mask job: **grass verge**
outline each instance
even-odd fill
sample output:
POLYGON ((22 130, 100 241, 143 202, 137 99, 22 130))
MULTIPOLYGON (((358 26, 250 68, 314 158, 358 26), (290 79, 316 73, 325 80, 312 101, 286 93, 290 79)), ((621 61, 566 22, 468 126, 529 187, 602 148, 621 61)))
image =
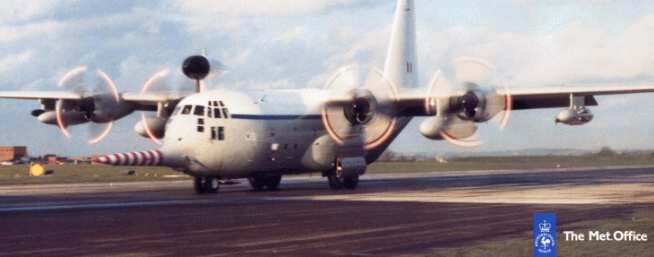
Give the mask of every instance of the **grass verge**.
MULTIPOLYGON (((584 257, 588 256, 599 257, 647 257, 654 256, 654 233, 654 207, 651 206, 647 208, 640 208, 630 217, 622 219, 616 219, 598 220, 589 222, 573 223, 557 229, 558 256, 575 257, 584 257), (575 227, 574 232, 587 234, 589 230, 602 232, 627 231, 634 231, 648 234, 648 242, 620 242, 612 241, 608 242, 592 241, 565 241, 562 231, 566 230, 566 227, 575 227)), ((515 257, 519 257, 532 256, 531 239, 531 231, 525 233, 525 238, 519 239, 512 239, 486 243, 480 245, 460 248, 448 249, 439 249, 426 256, 433 257, 488 257, 492 256, 515 257)))

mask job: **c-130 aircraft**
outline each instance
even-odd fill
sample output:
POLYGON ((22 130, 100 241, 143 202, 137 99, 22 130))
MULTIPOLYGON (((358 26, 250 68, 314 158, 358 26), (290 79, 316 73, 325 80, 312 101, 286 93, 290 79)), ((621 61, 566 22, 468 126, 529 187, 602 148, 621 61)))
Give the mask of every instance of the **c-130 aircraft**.
MULTIPOLYGON (((324 89, 266 90, 262 91, 206 90, 201 83, 211 74, 222 69, 204 56, 192 56, 183 61, 182 72, 197 83, 195 92, 149 92, 147 82, 142 92, 119 92, 106 73, 98 71, 106 90, 92 92, 81 90, 51 92, 33 91, 0 92, 0 98, 39 100, 42 107, 31 112, 41 122, 57 126, 67 136, 67 127, 86 123, 106 125, 90 143, 97 143, 108 134, 113 122, 137 111, 157 113, 152 117, 144 117, 135 127, 137 133, 161 144, 156 150, 95 156, 94 160, 101 164, 139 166, 165 166, 193 176, 195 191, 199 194, 218 192, 221 179, 247 178, 255 190, 276 190, 284 174, 321 172, 332 189, 355 189, 367 166, 376 160, 414 117, 426 117, 418 131, 431 140, 445 140, 461 146, 473 146, 479 143, 474 137, 478 123, 485 123, 499 115, 502 126, 506 125, 510 111, 543 108, 566 108, 554 119, 558 124, 581 125, 591 121, 594 116, 587 107, 599 105, 594 96, 654 92, 654 85, 622 86, 579 86, 528 88, 508 88, 489 85, 487 78, 492 66, 478 59, 464 58, 459 61, 468 71, 457 71, 457 78, 453 80, 455 87, 444 94, 436 91, 451 83, 437 72, 427 86, 419 87, 415 24, 415 5, 413 0, 398 0, 384 69, 361 74, 360 67, 350 66, 342 69, 330 78, 324 89)), ((85 71, 85 66, 69 71, 59 82, 61 87, 85 71)))

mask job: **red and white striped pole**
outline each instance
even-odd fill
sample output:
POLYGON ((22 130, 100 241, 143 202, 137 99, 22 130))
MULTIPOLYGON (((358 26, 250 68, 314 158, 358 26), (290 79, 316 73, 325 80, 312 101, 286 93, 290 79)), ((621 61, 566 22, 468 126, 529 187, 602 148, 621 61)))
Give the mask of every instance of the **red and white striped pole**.
POLYGON ((113 154, 94 157, 93 160, 94 163, 98 163, 117 166, 160 166, 164 160, 164 156, 161 151, 157 150, 150 150, 148 151, 133 152, 123 153, 119 153, 113 154))

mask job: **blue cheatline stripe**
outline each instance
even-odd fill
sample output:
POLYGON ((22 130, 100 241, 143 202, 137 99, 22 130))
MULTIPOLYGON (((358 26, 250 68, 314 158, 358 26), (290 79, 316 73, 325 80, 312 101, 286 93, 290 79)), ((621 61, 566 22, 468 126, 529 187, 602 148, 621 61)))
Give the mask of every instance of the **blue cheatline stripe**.
POLYGON ((321 115, 314 114, 302 115, 262 115, 240 114, 232 114, 231 117, 233 119, 259 120, 285 120, 308 119, 321 119, 321 115))

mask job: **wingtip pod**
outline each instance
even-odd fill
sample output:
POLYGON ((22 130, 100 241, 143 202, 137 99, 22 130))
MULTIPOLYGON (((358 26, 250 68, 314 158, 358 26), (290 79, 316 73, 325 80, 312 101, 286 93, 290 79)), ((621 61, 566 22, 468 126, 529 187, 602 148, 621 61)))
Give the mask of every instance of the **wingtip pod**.
POLYGON ((92 160, 93 163, 103 164, 117 166, 161 166, 164 162, 164 157, 163 153, 159 150, 150 150, 148 151, 132 152, 124 153, 120 153, 98 156, 93 157, 92 160))

